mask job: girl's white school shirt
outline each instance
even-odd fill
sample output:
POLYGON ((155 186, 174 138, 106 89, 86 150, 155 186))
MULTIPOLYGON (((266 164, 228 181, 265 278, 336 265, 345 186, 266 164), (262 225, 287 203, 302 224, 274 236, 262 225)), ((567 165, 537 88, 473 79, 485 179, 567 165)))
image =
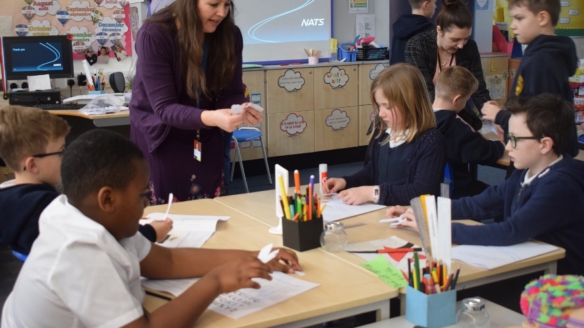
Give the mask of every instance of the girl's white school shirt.
POLYGON ((39 222, 40 235, 34 243, 31 251, 21 270, 13 290, 6 301, 2 314, 2 328, 21 327, 122 327, 144 315, 142 305, 144 293, 141 287, 139 262, 150 252, 151 243, 138 232, 132 237, 117 241, 103 226, 87 217, 67 202, 66 196, 62 195, 55 199, 42 213, 39 222))

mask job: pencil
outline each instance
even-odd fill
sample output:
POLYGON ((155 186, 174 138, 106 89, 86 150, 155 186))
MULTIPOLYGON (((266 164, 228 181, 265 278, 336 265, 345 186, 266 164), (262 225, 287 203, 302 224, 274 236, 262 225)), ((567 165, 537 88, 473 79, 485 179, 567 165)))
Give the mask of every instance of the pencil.
POLYGON ((285 186, 284 185, 284 181, 282 175, 278 175, 278 182, 280 186, 280 188, 282 199, 284 203, 284 212, 285 216, 288 220, 292 218, 289 211, 290 211, 288 201, 288 199, 285 186))
POLYGON ((413 287, 411 281, 412 281, 411 264, 411 259, 409 258, 407 259, 408 265, 408 279, 407 279, 411 287, 413 287))
POLYGON ((415 288, 420 291, 422 291, 420 287, 420 276, 419 278, 420 272, 419 261, 419 257, 417 252, 414 252, 414 278, 415 288))

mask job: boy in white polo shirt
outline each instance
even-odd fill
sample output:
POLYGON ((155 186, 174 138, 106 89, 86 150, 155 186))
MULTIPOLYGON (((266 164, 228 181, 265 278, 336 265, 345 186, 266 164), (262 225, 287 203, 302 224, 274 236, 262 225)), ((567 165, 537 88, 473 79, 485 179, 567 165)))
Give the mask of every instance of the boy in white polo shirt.
POLYGON ((55 327, 190 327, 214 299, 220 294, 244 288, 260 288, 251 278, 259 277, 271 280, 269 274, 273 269, 288 272, 300 269, 296 255, 289 250, 281 249, 277 258, 267 264, 258 261, 256 252, 231 250, 189 249, 167 249, 151 243, 137 232, 144 208, 148 202, 149 169, 140 150, 129 140, 118 134, 103 130, 94 130, 81 136, 71 144, 63 158, 62 169, 62 181, 65 193, 53 201, 42 214, 39 222, 40 233, 20 273, 13 290, 3 308, 2 327, 36 327, 49 325, 55 327), (184 278, 202 276, 200 280, 181 295, 147 316, 142 309, 144 294, 140 284, 140 276, 156 279, 184 278))

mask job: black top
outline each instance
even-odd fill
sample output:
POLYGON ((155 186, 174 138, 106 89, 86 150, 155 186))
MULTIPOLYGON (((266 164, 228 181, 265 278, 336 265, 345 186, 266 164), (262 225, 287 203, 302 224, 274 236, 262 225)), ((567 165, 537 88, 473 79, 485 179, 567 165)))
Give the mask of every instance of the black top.
POLYGON ((470 195, 471 185, 477 180, 471 175, 468 164, 482 164, 487 165, 496 163, 504 154, 504 146, 502 142, 486 140, 480 133, 472 130, 467 124, 457 117, 455 111, 445 110, 435 111, 435 115, 438 129, 445 138, 448 157, 448 162, 451 164, 454 176, 454 187, 452 197, 454 199, 470 195))
MULTIPOLYGON (((406 183, 406 174, 407 158, 410 151, 411 144, 405 143, 394 148, 391 148, 387 145, 380 147, 379 154, 379 177, 378 184, 386 183, 392 185, 402 185, 406 183)), ((387 134, 382 134, 381 140, 387 139, 387 134)))
MULTIPOLYGON (((421 72, 424 77, 431 101, 433 102, 435 97, 435 88, 433 80, 436 70, 438 52, 437 43, 437 31, 433 30, 418 35, 414 37, 407 43, 405 56, 407 62, 417 67, 421 72)), ((484 79, 480 55, 475 40, 469 40, 466 45, 455 53, 456 65, 466 68, 476 77, 479 83, 478 89, 471 97, 475 106, 480 110, 485 102, 491 100, 491 98, 484 79)), ((479 118, 468 105, 459 115, 476 130, 480 129, 483 124, 479 118)))
MULTIPOLYGON (((7 244, 13 250, 22 254, 28 255, 33 243, 39 234, 38 222, 42 212, 59 194, 52 185, 44 184, 20 184, 0 189, 0 242, 7 244)), ((139 230, 146 238, 152 242, 156 241, 156 232, 151 225, 140 225, 139 230)))
MULTIPOLYGON (((526 97, 535 96, 544 93, 549 93, 561 95, 563 99, 572 102, 574 95, 569 83, 569 78, 575 74, 579 64, 575 45, 571 38, 563 36, 559 36, 539 35, 530 43, 525 52, 514 78, 511 90, 510 95, 526 97)), ((570 136, 565 151, 573 157, 578 154, 577 136, 576 125, 570 132, 570 136)), ((495 123, 500 125, 507 136, 508 130, 508 121, 511 115, 508 111, 502 110, 497 115, 495 123)))
POLYGON ((435 29, 435 25, 427 18, 425 16, 413 14, 402 15, 392 26, 393 34, 391 46, 390 65, 406 61, 405 56, 406 43, 413 37, 421 33, 435 29))
POLYGON ((380 188, 380 195, 379 204, 388 205, 408 205, 411 199, 424 194, 439 194, 440 187, 444 174, 444 169, 446 162, 446 150, 443 136, 437 129, 432 128, 418 136, 413 141, 409 143, 407 154, 405 172, 405 182, 401 185, 393 185, 379 180, 379 159, 380 149, 384 147, 390 147, 386 144, 381 146, 379 140, 385 140, 380 138, 373 142, 372 158, 363 169, 350 176, 342 177, 347 181, 346 189, 361 186, 371 186, 379 184, 380 188))
POLYGON ((59 194, 51 185, 45 184, 21 184, 0 189, 0 242, 7 244, 13 250, 23 254, 28 255, 34 241, 39 234, 38 221, 41 213, 59 194))

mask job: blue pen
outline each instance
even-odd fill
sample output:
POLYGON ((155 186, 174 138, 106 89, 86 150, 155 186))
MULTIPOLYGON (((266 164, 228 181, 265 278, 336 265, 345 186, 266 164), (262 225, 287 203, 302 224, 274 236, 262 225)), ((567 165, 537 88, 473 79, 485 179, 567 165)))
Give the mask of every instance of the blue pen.
POLYGON ((294 217, 295 215, 295 209, 293 204, 291 204, 289 205, 290 209, 291 217, 294 217))
MULTIPOLYGON (((312 192, 314 195, 314 175, 311 175, 310 178, 309 182, 311 187, 312 192)), ((312 197, 312 195, 308 195, 311 197, 312 197)))

